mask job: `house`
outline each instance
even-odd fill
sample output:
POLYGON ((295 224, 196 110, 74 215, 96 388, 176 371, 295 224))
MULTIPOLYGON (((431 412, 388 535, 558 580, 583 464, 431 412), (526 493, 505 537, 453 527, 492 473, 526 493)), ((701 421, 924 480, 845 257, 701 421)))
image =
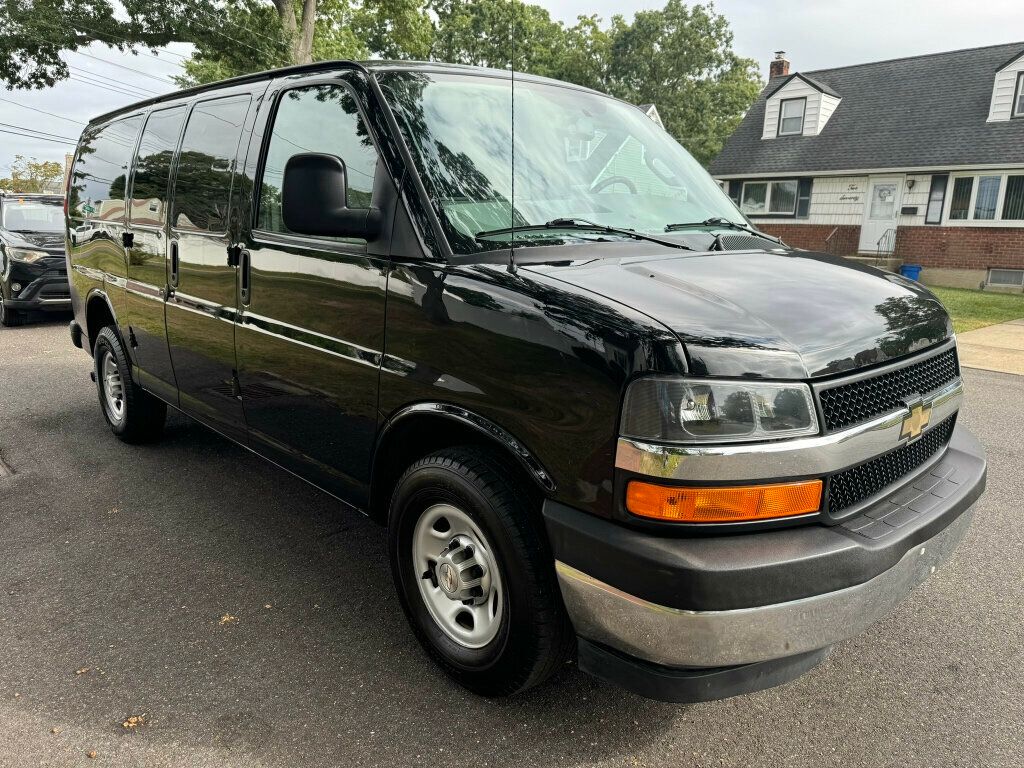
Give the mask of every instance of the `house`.
POLYGON ((806 72, 790 72, 790 64, 781 50, 770 64, 770 81, 709 169, 755 226, 781 237, 788 245, 846 256, 880 259, 891 268, 902 262, 923 265, 922 280, 938 285, 1024 289, 1024 46, 1023 42, 806 72))

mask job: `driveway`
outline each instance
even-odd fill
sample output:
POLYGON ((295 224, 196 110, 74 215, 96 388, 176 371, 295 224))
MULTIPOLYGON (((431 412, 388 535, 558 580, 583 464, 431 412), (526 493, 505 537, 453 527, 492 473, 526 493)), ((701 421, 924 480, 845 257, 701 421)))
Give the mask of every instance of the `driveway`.
POLYGON ((957 335, 961 361, 964 366, 1020 375, 1024 375, 1024 319, 991 325, 957 335))
POLYGON ((972 530, 956 556, 889 618, 860 638, 839 645, 823 665, 790 685, 740 698, 689 707, 652 702, 595 681, 568 667, 557 682, 509 700, 481 700, 454 686, 423 656, 407 628, 392 589, 381 530, 305 484, 178 415, 163 442, 149 447, 127 447, 113 438, 101 420, 87 356, 71 347, 64 323, 0 330, 0 452, 15 474, 0 479, 0 766, 324 766, 823 766, 1017 766, 1024 751, 1024 624, 1024 568, 1020 478, 1024 476, 1024 378, 966 369, 969 399, 962 417, 989 448, 991 478, 972 530))

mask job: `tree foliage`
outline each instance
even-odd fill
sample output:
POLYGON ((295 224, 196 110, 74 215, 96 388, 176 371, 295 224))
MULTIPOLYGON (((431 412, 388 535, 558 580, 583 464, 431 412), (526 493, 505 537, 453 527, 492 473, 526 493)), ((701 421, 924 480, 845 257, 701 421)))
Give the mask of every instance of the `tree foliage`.
POLYGON ((53 190, 63 178, 64 169, 61 163, 50 161, 39 162, 34 158, 27 158, 22 155, 17 155, 11 165, 11 175, 7 178, 0 178, 0 190, 26 194, 47 192, 53 190))
POLYGON ((606 24, 597 16, 580 16, 572 26, 555 20, 543 7, 518 0, 190 0, 186 3, 154 3, 149 0, 0 0, 0 20, 8 34, 0 40, 0 81, 17 88, 42 88, 69 76, 68 66, 59 54, 97 41, 122 50, 163 46, 172 41, 192 42, 196 50, 178 80, 184 86, 289 64, 330 59, 429 59, 517 70, 561 79, 603 91, 633 103, 655 103, 667 129, 703 163, 711 160, 755 98, 762 84, 755 63, 734 54, 730 26, 711 4, 686 6, 681 0, 667 0, 664 8, 637 12, 631 23, 617 14, 606 24))

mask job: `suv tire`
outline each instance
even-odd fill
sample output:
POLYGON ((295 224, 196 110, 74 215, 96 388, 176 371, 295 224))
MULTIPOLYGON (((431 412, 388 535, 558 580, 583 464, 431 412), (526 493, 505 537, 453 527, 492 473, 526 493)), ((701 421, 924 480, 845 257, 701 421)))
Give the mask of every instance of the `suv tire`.
POLYGON ((25 321, 25 317, 23 313, 17 310, 8 308, 3 305, 4 299, 2 288, 0 291, 0 325, 7 327, 14 327, 22 325, 25 321))
POLYGON ((132 380, 130 364, 119 336, 113 326, 106 326, 98 333, 94 348, 95 378, 102 412, 113 433, 120 439, 129 443, 152 442, 161 435, 166 418, 166 404, 138 387, 132 380))
POLYGON ((414 463, 397 482, 389 514, 389 550, 392 572, 403 608, 419 642, 450 676, 466 688, 485 696, 509 695, 540 684, 562 668, 575 648, 575 634, 564 607, 553 566, 553 558, 532 489, 506 466, 509 459, 484 448, 459 447, 432 454, 414 463), (452 596, 443 590, 478 581, 476 596, 464 601, 465 589, 452 596), (433 567, 425 564, 424 546, 442 549, 433 567), (453 581, 452 571, 462 569, 453 581))

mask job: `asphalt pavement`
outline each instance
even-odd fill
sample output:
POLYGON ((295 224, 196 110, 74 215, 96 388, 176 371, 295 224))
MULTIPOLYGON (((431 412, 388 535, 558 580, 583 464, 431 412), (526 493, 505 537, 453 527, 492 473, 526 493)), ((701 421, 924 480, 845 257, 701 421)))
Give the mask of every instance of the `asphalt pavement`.
POLYGON ((0 766, 302 766, 746 766, 1016 766, 1024 763, 1024 509, 1024 377, 966 369, 967 399, 961 421, 975 431, 990 452, 989 489, 978 506, 975 524, 957 555, 892 615, 862 636, 837 646, 824 664, 791 684, 748 696, 691 707, 644 700, 567 668, 556 681, 508 700, 483 700, 451 684, 421 652, 406 625, 390 582, 383 531, 322 493, 177 414, 162 442, 145 448, 123 445, 108 432, 99 410, 88 357, 70 345, 65 320, 0 331, 0 456, 13 475, 0 468, 0 766))

